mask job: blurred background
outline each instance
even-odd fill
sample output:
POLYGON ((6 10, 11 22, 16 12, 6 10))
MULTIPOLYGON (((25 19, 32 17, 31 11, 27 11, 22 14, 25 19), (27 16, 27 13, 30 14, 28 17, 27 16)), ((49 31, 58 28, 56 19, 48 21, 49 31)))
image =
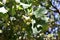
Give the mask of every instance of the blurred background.
POLYGON ((0 0, 0 40, 60 40, 60 0, 0 0))

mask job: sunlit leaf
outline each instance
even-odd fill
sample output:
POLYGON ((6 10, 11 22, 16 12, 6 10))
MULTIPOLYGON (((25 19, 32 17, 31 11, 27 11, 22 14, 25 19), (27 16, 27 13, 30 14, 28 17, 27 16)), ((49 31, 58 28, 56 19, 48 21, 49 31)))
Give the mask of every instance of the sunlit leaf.
POLYGON ((48 12, 46 8, 39 6, 41 7, 36 8, 38 9, 34 11, 34 14, 36 18, 43 17, 45 13, 46 14, 48 12))

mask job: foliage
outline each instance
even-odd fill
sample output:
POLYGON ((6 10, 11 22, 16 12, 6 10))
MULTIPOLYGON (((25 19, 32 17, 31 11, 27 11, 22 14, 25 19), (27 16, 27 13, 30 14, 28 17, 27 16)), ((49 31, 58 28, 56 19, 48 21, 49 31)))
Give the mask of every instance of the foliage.
POLYGON ((1 38, 0 39, 3 40, 25 40, 23 39, 30 40, 35 40, 33 39, 39 40, 39 39, 43 40, 44 36, 44 35, 48 34, 49 36, 51 33, 54 34, 59 34, 60 35, 59 33, 60 33, 59 31, 58 33, 57 33, 58 29, 58 28, 60 25, 60 4, 59 3, 60 1, 58 0, 59 1, 55 0, 57 1, 53 0, 1 0, 0 3, 0 32, 1 38), (50 33, 47 31, 51 30, 48 28, 52 28, 52 31, 50 33))

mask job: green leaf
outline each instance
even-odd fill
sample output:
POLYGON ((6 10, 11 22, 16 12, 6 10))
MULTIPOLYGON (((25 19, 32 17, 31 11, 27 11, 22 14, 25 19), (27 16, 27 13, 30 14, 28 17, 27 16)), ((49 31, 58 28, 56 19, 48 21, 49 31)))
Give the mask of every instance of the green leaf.
POLYGON ((37 10, 34 11, 34 14, 36 18, 43 17, 45 13, 46 14, 47 13, 47 9, 41 6, 40 5, 37 9, 37 10))
POLYGON ((21 4, 24 9, 25 9, 31 6, 33 4, 25 4, 21 2, 20 1, 20 6, 21 4))
POLYGON ((12 11, 11 15, 14 16, 16 14, 15 7, 16 6, 12 6, 12 11))

